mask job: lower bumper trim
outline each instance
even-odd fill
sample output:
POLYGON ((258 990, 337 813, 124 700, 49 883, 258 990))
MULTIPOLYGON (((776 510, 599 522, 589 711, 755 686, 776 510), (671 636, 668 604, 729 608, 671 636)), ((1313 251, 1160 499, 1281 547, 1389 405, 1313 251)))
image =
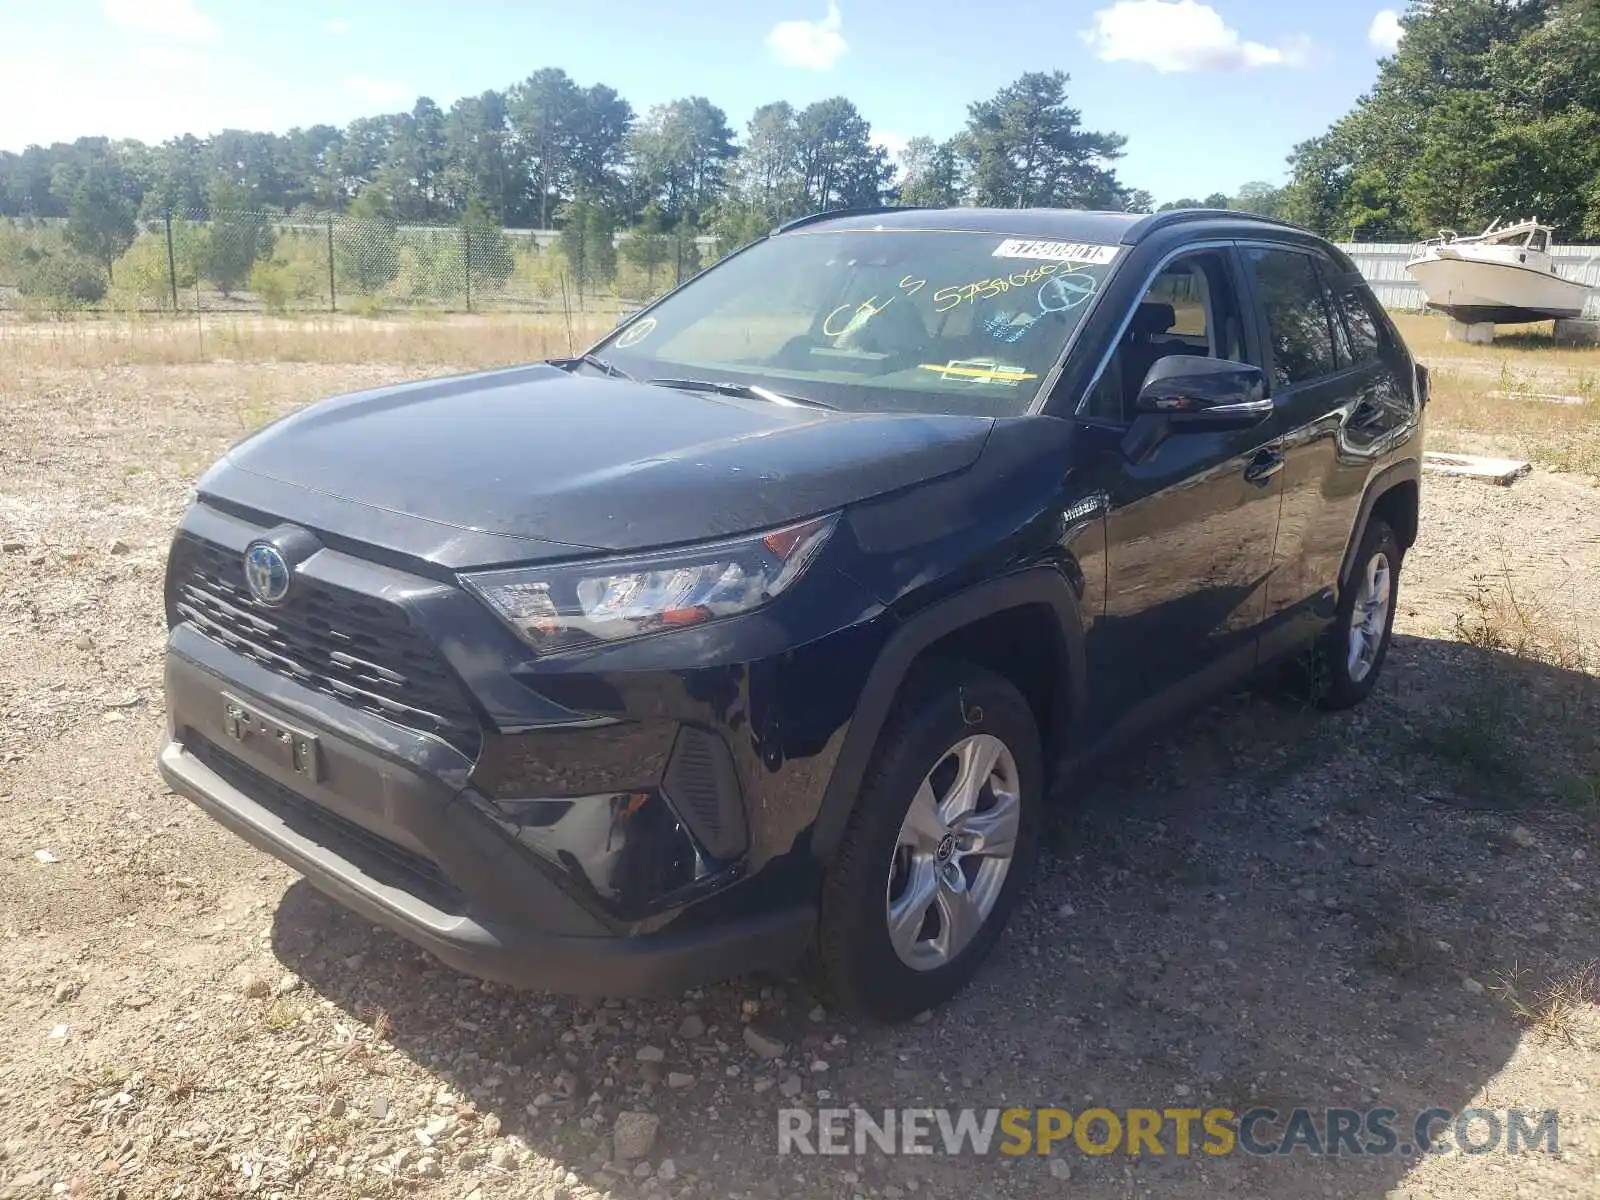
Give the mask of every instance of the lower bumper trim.
POLYGON ((291 866, 327 895, 374 923, 389 928, 464 973, 518 987, 587 996, 671 996, 690 988, 758 970, 785 972, 793 968, 812 938, 816 913, 807 905, 709 926, 630 936, 570 936, 481 924, 470 917, 444 911, 366 871, 361 866, 316 841, 224 778, 178 741, 169 741, 160 752, 159 767, 168 785, 245 840, 291 866))

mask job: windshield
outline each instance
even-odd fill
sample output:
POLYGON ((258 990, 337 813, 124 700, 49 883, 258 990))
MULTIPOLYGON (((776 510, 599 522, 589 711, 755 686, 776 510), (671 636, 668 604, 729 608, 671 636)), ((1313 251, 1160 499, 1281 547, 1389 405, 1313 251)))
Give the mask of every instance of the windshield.
POLYGON ((1025 412, 1115 261, 1117 247, 964 232, 924 231, 823 230, 777 236, 736 255, 612 335, 594 351, 638 379, 670 378, 758 384, 787 395, 854 411, 899 411, 1004 416, 1025 412))

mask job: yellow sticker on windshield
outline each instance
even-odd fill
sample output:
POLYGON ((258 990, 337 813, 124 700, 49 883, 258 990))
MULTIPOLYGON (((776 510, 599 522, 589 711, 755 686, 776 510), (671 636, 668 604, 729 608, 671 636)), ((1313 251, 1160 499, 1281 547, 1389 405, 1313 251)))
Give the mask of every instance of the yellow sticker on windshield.
POLYGON ((968 380, 974 382, 1018 383, 1039 377, 1016 367, 1007 366, 980 359, 976 360, 951 360, 945 364, 927 363, 919 364, 920 369, 939 372, 942 379, 968 380))
POLYGON ((1001 242, 993 253, 993 257, 1042 259, 1051 261, 1080 263, 1092 265, 1108 265, 1115 260, 1119 247, 1112 245, 1067 242, 1036 239, 1008 239, 1001 242))

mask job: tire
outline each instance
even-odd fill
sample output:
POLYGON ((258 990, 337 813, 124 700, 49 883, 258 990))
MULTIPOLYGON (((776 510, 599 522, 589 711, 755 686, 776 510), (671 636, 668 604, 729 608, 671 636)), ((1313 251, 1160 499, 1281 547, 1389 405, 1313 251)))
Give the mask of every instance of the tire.
POLYGON ((1318 645, 1313 662, 1314 698, 1319 707, 1330 710, 1350 708, 1365 699, 1377 684, 1390 644, 1398 597, 1403 551, 1390 525, 1375 517, 1367 526, 1352 565, 1349 581, 1342 590, 1333 625, 1326 631, 1318 645), (1358 604, 1366 614, 1361 649, 1357 650, 1353 628, 1357 621, 1358 604), (1382 608, 1375 608, 1373 597, 1381 590, 1382 608))
POLYGON ((888 1022, 900 1021, 945 1002, 972 978, 992 949, 1031 873, 1039 836, 1044 780, 1039 734, 1028 702, 1010 682, 988 671, 965 664, 944 664, 909 677, 885 725, 837 853, 824 874, 813 972, 824 995, 841 1010, 888 1022), (962 786, 964 768, 980 772, 991 758, 994 763, 976 788, 962 786), (1009 858, 1003 858, 1004 834, 1014 817, 1015 829, 1009 858), (983 854, 981 829, 995 832, 991 855, 983 854), (899 912, 898 937, 891 937, 891 914, 899 912), (971 800, 977 807, 948 821, 971 800))

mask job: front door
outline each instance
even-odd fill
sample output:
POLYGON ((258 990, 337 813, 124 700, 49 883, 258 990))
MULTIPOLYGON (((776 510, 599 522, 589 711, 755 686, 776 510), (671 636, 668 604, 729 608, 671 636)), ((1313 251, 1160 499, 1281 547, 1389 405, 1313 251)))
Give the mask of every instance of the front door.
POLYGON ((1181 256, 1162 269, 1139 303, 1103 375, 1091 390, 1082 407, 1086 475, 1106 493, 1106 598, 1104 612, 1089 633, 1086 652, 1093 712, 1087 718, 1093 736, 1142 719, 1151 711, 1253 668, 1279 514, 1282 460, 1269 422, 1245 430, 1172 432, 1152 448, 1129 444, 1134 400, 1152 363, 1170 355, 1198 355, 1260 363, 1254 323, 1244 319, 1241 281, 1232 249, 1212 249, 1181 256))

